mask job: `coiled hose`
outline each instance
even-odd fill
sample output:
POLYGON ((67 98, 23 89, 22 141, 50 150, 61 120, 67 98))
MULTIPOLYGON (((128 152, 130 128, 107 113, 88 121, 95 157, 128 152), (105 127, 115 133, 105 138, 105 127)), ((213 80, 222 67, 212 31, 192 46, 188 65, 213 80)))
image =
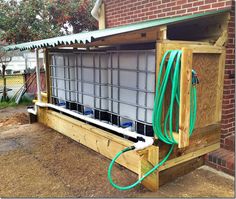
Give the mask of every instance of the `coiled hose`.
MULTIPOLYGON (((181 60, 182 50, 168 50, 164 55, 161 62, 157 81, 153 112, 152 119, 152 124, 155 135, 162 141, 166 143, 171 145, 170 149, 166 156, 156 165, 133 184, 126 186, 120 186, 114 183, 111 174, 113 166, 116 160, 124 153, 135 149, 135 146, 128 147, 117 153, 110 163, 108 170, 108 179, 112 186, 119 190, 128 190, 136 186, 144 180, 148 176, 166 162, 173 150, 176 143, 178 142, 174 139, 173 132, 173 118, 174 106, 176 103, 179 108, 180 94, 180 80, 181 60), (162 127, 162 123, 163 105, 165 94, 167 89, 167 85, 170 80, 171 82, 171 93, 169 106, 164 120, 164 127, 162 127), (166 58, 169 58, 167 64, 166 62, 166 58)), ((196 119, 197 105, 197 98, 196 87, 192 86, 191 90, 190 119, 190 127, 189 136, 191 136, 193 131, 196 119)), ((178 132, 179 126, 179 117, 177 110, 176 121, 176 127, 175 131, 178 132)))

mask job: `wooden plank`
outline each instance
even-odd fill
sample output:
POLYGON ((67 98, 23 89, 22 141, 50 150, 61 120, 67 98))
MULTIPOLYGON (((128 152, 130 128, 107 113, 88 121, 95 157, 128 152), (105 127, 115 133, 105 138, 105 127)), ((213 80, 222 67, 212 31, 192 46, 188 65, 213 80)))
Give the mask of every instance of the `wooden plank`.
POLYGON ((221 13, 212 17, 197 19, 193 21, 189 21, 181 24, 168 25, 168 36, 170 39, 183 40, 194 41, 199 40, 197 41, 205 40, 209 41, 213 43, 214 43, 226 28, 228 23, 229 13, 221 13))
POLYGON ((208 42, 196 41, 192 41, 178 40, 171 40, 167 39, 160 42, 164 43, 168 43, 172 44, 170 43, 177 44, 192 45, 208 45, 212 46, 212 44, 208 42))
POLYGON ((166 40, 167 38, 167 26, 161 26, 160 29, 160 40, 166 40))
POLYGON ((170 168, 187 161, 198 157, 213 151, 219 149, 220 147, 220 142, 214 144, 200 149, 195 151, 181 156, 173 159, 166 162, 161 166, 159 168, 159 172, 166 169, 170 168))
POLYGON ((203 165, 204 165, 204 156, 199 156, 201 157, 195 158, 193 159, 177 165, 168 169, 160 171, 159 174, 159 184, 160 186, 165 184, 174 180, 178 177, 185 175, 191 172, 197 168, 203 165))
POLYGON ((216 83, 216 88, 217 92, 216 97, 216 102, 215 119, 217 121, 221 121, 222 111, 222 106, 223 94, 224 78, 225 63, 226 55, 226 50, 224 50, 220 56, 219 60, 218 71, 218 79, 216 83))
POLYGON ((47 102, 49 103, 51 99, 51 94, 50 79, 50 67, 49 65, 51 61, 50 58, 48 51, 48 49, 44 49, 44 62, 46 70, 45 72, 46 74, 46 86, 47 98, 47 102))
MULTIPOLYGON (((115 155, 115 154, 124 148, 133 144, 133 142, 129 141, 118 136, 114 135, 85 123, 72 118, 61 114, 51 110, 47 110, 46 108, 39 108, 39 122, 43 123, 48 126, 67 136, 80 143, 98 152, 111 160, 115 155)), ((158 163, 159 159, 159 147, 153 146, 141 151, 132 151, 125 154, 118 159, 117 163, 118 163, 141 176, 152 168, 158 163)), ((173 167, 217 149, 221 145, 218 143, 211 145, 192 152, 188 153, 176 158, 169 160, 156 171, 143 181, 142 184, 150 190, 155 191, 158 189, 159 183, 159 172, 173 167)))
MULTIPOLYGON (((188 147, 182 148, 181 149, 176 146, 174 149, 173 153, 170 156, 168 160, 170 160, 181 156, 198 150, 209 146, 219 142, 220 138, 221 128, 221 124, 219 123, 217 124, 211 125, 206 127, 200 128, 195 129, 192 136, 190 138, 190 143, 188 147)), ((168 152, 170 148, 171 147, 167 144, 159 142, 158 145, 160 150, 159 152, 159 156, 161 160, 165 157, 168 152)))
MULTIPOLYGON (((39 108, 39 122, 40 122, 50 127, 67 136, 88 147, 94 150, 111 159, 121 150, 128 146, 133 145, 133 142, 100 129, 65 115, 58 113, 54 111, 41 108, 39 108)), ((126 154, 122 157, 118 159, 118 163, 126 167, 132 171, 138 174, 138 162, 142 154, 148 154, 149 150, 153 151, 153 148, 159 148, 153 146, 141 151, 132 151, 126 154)))
MULTIPOLYGON (((153 166, 157 164, 158 162, 158 154, 159 150, 156 146, 155 150, 151 151, 150 150, 148 154, 144 154, 141 158, 140 164, 139 167, 139 178, 140 178, 149 171, 153 168, 153 166), (150 161, 152 161, 152 163, 146 160, 149 158, 150 161), (150 153, 152 154, 149 154, 150 153)), ((146 187, 151 191, 157 191, 159 187, 159 175, 158 170, 156 170, 147 177, 142 181, 142 184, 146 187)))
POLYGON ((106 27, 105 12, 105 5, 103 2, 100 8, 100 12, 98 24, 99 24, 99 31, 101 29, 105 29, 106 27))
MULTIPOLYGON (((132 145, 133 143, 120 137, 110 134, 100 129, 97 132, 97 128, 94 127, 85 123, 53 111, 41 108, 39 110, 39 122, 43 123, 49 127, 54 129, 59 132, 88 147, 110 159, 114 158, 115 154, 126 147, 132 145)), ((140 156, 134 151, 126 153, 117 160, 118 163, 132 171, 138 174, 139 170, 138 166, 140 161, 140 156)))
POLYGON ((154 166, 157 164, 158 164, 159 160, 159 147, 155 146, 155 147, 153 146, 151 147, 149 147, 147 160, 154 166))
MULTIPOLYGON (((160 66, 162 59, 166 51, 166 45, 162 43, 158 42, 156 44, 156 70, 155 89, 156 87, 157 79, 159 74, 160 66)), ((163 104, 163 105, 162 122, 163 124, 164 120, 165 108, 166 107, 165 104, 165 100, 163 104)), ((157 139, 159 138, 155 135, 153 136, 157 139)))
POLYGON ((179 134, 178 147, 181 148, 185 147, 189 145, 189 141, 190 119, 190 95, 192 80, 192 51, 191 49, 183 48, 182 51, 181 66, 180 87, 180 98, 179 119, 179 134))
POLYGON ((162 58, 166 51, 165 44, 157 42, 156 45, 156 81, 157 83, 157 78, 159 73, 161 61, 162 61, 162 58))
POLYGON ((222 46, 220 47, 224 46, 228 38, 228 33, 226 29, 225 31, 223 31, 222 35, 218 38, 214 45, 215 46, 222 46))
POLYGON ((180 49, 184 47, 191 49, 192 49, 193 53, 207 53, 220 54, 224 48, 221 47, 208 44, 204 44, 207 42, 193 42, 177 41, 163 40, 162 42, 158 41, 158 43, 166 44, 165 45, 166 50, 169 49, 173 50, 178 49, 180 49))
MULTIPOLYGON (((82 122, 61 114, 44 108, 39 108, 39 122, 40 122, 50 127, 80 143, 88 147, 110 159, 114 158, 115 154, 116 154, 127 146, 130 146, 134 143, 117 136, 82 122)), ((158 157, 159 148, 155 146, 150 146, 144 150, 138 151, 131 151, 122 155, 116 162, 141 176, 151 169, 158 163, 159 155, 158 157)), ((156 191, 158 189, 159 185, 158 171, 156 171, 142 181, 142 184, 148 189, 152 191, 156 191)))
POLYGON ((103 38, 87 44, 87 46, 100 46, 109 45, 126 44, 130 44, 148 42, 154 42, 158 39, 160 39, 160 27, 152 27, 154 28, 150 28, 139 30, 126 33, 124 33, 103 38))
POLYGON ((48 98, 47 93, 43 92, 41 92, 41 94, 42 100, 41 98, 42 102, 43 102, 47 103, 48 98))

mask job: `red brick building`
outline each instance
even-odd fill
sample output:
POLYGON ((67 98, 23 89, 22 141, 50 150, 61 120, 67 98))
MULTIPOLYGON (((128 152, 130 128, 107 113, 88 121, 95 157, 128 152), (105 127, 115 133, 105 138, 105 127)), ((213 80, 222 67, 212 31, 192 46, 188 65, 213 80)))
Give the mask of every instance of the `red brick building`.
POLYGON ((231 0, 104 0, 106 17, 106 24, 107 28, 149 20, 184 15, 190 15, 194 13, 198 13, 229 8, 231 11, 231 16, 228 28, 228 41, 226 46, 227 50, 225 69, 224 91, 223 95, 222 114, 221 143, 221 149, 211 154, 206 157, 206 163, 214 167, 224 171, 232 175, 234 174, 234 160, 235 126, 235 50, 235 1, 231 0))

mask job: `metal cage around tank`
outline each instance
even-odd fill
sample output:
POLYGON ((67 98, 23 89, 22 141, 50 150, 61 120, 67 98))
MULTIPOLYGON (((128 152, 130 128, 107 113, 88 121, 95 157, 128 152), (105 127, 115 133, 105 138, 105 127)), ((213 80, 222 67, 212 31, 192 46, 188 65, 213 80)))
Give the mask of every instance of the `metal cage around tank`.
POLYGON ((155 73, 155 50, 131 50, 109 51, 102 52, 90 51, 92 52, 76 51, 67 53, 63 52, 50 52, 51 58, 50 68, 51 73, 50 77, 51 81, 52 102, 57 105, 64 106, 68 109, 80 112, 80 113, 90 115, 97 119, 102 120, 121 127, 130 127, 132 130, 144 135, 153 136, 151 120, 152 116, 152 109, 154 101, 155 73))

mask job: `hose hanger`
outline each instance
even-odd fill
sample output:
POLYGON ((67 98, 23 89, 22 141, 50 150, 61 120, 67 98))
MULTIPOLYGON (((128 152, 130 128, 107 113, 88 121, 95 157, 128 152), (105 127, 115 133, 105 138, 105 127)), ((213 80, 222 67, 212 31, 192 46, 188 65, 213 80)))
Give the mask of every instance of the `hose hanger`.
MULTIPOLYGON (((152 119, 152 124, 154 132, 158 139, 167 144, 171 145, 170 149, 165 157, 156 165, 139 179, 134 183, 128 186, 120 186, 114 183, 111 174, 113 166, 115 162, 122 154, 135 149, 135 145, 128 147, 117 153, 110 163, 108 170, 108 179, 112 186, 120 190, 128 190, 136 186, 144 180, 148 176, 156 170, 167 161, 174 148, 179 141, 175 139, 174 132, 179 132, 179 111, 174 112, 174 107, 180 108, 180 82, 181 64, 182 50, 168 50, 164 55, 161 62, 160 67, 159 73, 157 79, 156 91, 153 110, 152 119), (167 108, 166 114, 163 110, 164 100, 167 95, 167 86, 169 83, 171 86, 169 104, 164 104, 167 108), (164 112, 164 125, 162 122, 163 116, 164 112), (174 113, 176 114, 174 122, 174 113), (175 123, 175 128, 173 124, 173 123, 175 123)), ((189 136, 192 135, 196 120, 197 104, 197 93, 195 85, 199 83, 196 71, 192 70, 192 83, 190 95, 190 121, 189 136)))

